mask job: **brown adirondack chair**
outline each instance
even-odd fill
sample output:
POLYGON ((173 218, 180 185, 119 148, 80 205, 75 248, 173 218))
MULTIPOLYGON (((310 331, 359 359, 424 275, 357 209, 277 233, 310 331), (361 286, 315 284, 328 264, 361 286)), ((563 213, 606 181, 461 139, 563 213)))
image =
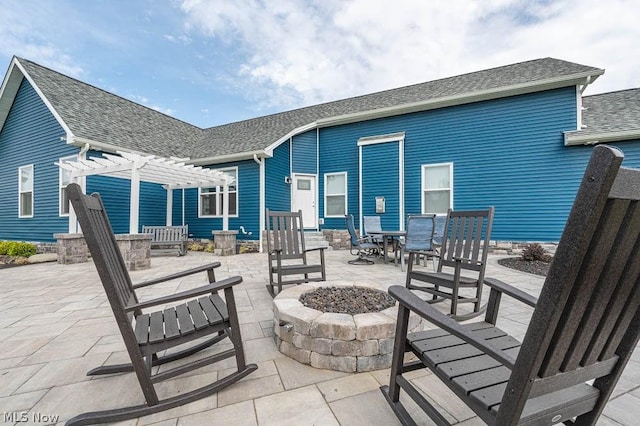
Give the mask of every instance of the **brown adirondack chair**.
POLYGON ((403 424, 413 424, 413 420, 399 399, 401 388, 440 426, 449 423, 404 376, 405 372, 427 367, 484 421, 490 425, 541 424, 561 423, 593 426, 601 414, 639 339, 640 331, 640 170, 620 168, 623 156, 619 150, 599 145, 594 149, 541 293, 537 299, 500 281, 488 278, 484 281, 491 289, 485 321, 462 325, 423 301, 404 286, 392 286, 388 292, 400 302, 390 383, 381 390, 403 424), (500 302, 504 294, 535 308, 522 344, 495 326, 500 302), (407 335, 407 320, 410 312, 415 312, 440 328, 407 335), (419 360, 403 364, 404 353, 412 351, 419 360))
POLYGON ((321 281, 326 281, 326 276, 324 254, 324 248, 320 247, 308 249, 305 248, 304 231, 302 219, 302 211, 293 212, 277 211, 271 211, 267 208, 266 212, 267 222, 267 247, 269 262, 269 282, 267 289, 273 298, 276 294, 275 287, 278 293, 282 291, 282 285, 321 281), (319 251, 319 263, 308 263, 307 254, 313 251, 319 251), (293 275, 293 278, 284 279, 293 275), (309 274, 315 274, 311 278, 309 274))
POLYGON ((454 211, 450 209, 446 218, 444 231, 437 270, 433 272, 422 270, 414 270, 412 261, 408 261, 408 266, 405 286, 410 289, 422 291, 433 295, 430 303, 440 302, 447 299, 451 301, 450 315, 458 320, 466 320, 481 315, 486 307, 481 305, 484 277, 494 213, 494 208, 490 206, 487 210, 473 211, 454 211), (462 314, 458 314, 458 304, 473 303, 473 311, 462 314))
POLYGON ((86 375, 96 375, 135 371, 147 404, 124 408, 80 414, 68 421, 66 425, 80 425, 120 421, 147 415, 182 405, 213 394, 246 376, 258 367, 254 364, 246 364, 232 287, 243 280, 240 276, 215 281, 214 269, 221 265, 217 262, 137 284, 132 284, 99 194, 85 195, 77 184, 71 184, 66 188, 68 193, 125 344, 132 364, 110 365, 94 368, 86 375), (154 387, 156 383, 231 357, 235 357, 237 370, 230 375, 200 388, 160 400, 154 387), (136 294, 136 289, 198 273, 206 273, 208 278, 206 285, 155 299, 140 302, 136 294), (153 374, 152 368, 196 353, 227 338, 232 342, 232 348, 153 374), (177 347, 181 347, 172 353, 161 356, 157 354, 177 347), (144 313, 144 309, 160 306, 162 310, 144 313), (220 296, 219 292, 224 292, 224 299, 220 296))

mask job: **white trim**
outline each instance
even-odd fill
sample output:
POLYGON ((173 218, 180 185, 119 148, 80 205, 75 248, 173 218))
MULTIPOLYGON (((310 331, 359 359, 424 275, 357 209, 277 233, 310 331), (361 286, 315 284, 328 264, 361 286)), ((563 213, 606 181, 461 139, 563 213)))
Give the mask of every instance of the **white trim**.
POLYGON ((640 129, 635 129, 633 130, 629 130, 613 132, 605 132, 582 135, 574 133, 573 134, 565 132, 564 135, 564 146, 585 145, 590 145, 615 141, 620 141, 640 139, 640 129))
POLYGON ((35 214, 35 169, 34 164, 27 164, 29 165, 19 166, 18 169, 18 218, 33 218, 35 214), (32 186, 31 191, 23 191, 22 186, 22 170, 27 168, 31 168, 31 176, 32 186), (21 195, 24 194, 31 192, 31 215, 25 215, 21 214, 23 209, 22 208, 22 199, 21 195))
POLYGON ((405 137, 405 132, 398 132, 396 133, 376 136, 364 137, 358 139, 357 145, 360 146, 370 145, 391 142, 395 142, 404 141, 405 137))
POLYGON ((583 127, 582 118, 583 120, 583 112, 582 93, 579 89, 579 86, 576 86, 576 108, 577 106, 576 115, 576 130, 580 131, 583 127))
POLYGON ((453 209, 454 203, 454 183, 453 179, 454 175, 453 170, 454 166, 454 162, 445 162, 441 163, 430 163, 421 165, 421 185, 420 189, 421 205, 421 214, 435 214, 432 212, 427 212, 425 204, 425 199, 424 195, 425 189, 425 169, 445 166, 449 166, 449 188, 442 188, 430 189, 429 191, 435 192, 440 191, 444 191, 448 190, 450 192, 449 203, 449 208, 453 209))
MULTIPOLYGON (((72 173, 68 170, 59 167, 58 195, 59 213, 59 217, 68 217, 69 213, 72 209, 70 203, 66 206, 69 212, 63 212, 63 206, 62 191, 69 183, 73 182, 72 173), (69 182, 63 186, 63 177, 64 173, 69 173, 69 182)), ((71 155, 59 159, 59 162, 72 161, 78 159, 78 155, 71 155)))
POLYGON ((404 232, 405 228, 405 199, 404 176, 405 172, 404 169, 404 131, 403 136, 398 142, 398 146, 399 152, 398 156, 399 160, 399 201, 399 229, 404 232))
POLYGON ((323 184, 324 188, 324 218, 344 218, 348 211, 348 172, 344 171, 345 172, 330 172, 324 174, 324 180, 323 184), (328 194, 327 189, 327 185, 328 177, 335 175, 344 175, 344 190, 343 194, 329 194, 333 196, 343 195, 345 203, 345 210, 342 214, 336 215, 329 215, 327 211, 327 198, 328 194))
POLYGON ((266 201, 265 190, 266 186, 265 171, 265 161, 264 157, 260 158, 256 155, 254 155, 254 160, 259 166, 259 230, 260 228, 259 237, 259 252, 262 253, 263 251, 263 231, 266 226, 266 221, 265 217, 266 211, 266 201))
POLYGON ((61 117, 49 101, 44 95, 40 89, 35 83, 25 70, 20 62, 14 56, 13 62, 18 68, 23 75, 27 80, 50 111, 56 120, 59 124, 64 130, 66 134, 72 134, 70 129, 62 119, 61 117))
POLYGON ((360 235, 364 235, 363 230, 363 198, 362 194, 363 188, 362 178, 363 162, 363 145, 358 146, 359 151, 358 156, 358 196, 359 198, 358 203, 359 229, 360 235))
POLYGON ((228 167, 216 169, 211 169, 232 176, 229 172, 234 171, 235 173, 235 188, 234 192, 228 192, 228 185, 223 186, 221 185, 203 186, 209 188, 216 188, 215 192, 206 193, 216 197, 216 214, 210 215, 205 215, 201 214, 201 207, 202 191, 203 187, 198 187, 198 218, 224 218, 224 212, 219 211, 222 204, 224 211, 225 207, 224 200, 225 196, 225 192, 227 192, 226 198, 232 193, 236 193, 236 213, 228 216, 236 218, 239 217, 239 197, 238 176, 239 171, 237 166, 231 166, 233 167, 228 167), (222 200, 219 198, 222 197, 222 200))

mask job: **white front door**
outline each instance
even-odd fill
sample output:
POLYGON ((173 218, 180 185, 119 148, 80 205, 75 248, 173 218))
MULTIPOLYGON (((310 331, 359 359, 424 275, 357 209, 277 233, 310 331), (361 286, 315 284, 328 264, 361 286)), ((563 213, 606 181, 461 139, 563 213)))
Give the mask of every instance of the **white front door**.
POLYGON ((316 175, 300 175, 298 174, 293 176, 292 207, 292 211, 302 210, 303 224, 305 228, 316 228, 317 224, 316 175))

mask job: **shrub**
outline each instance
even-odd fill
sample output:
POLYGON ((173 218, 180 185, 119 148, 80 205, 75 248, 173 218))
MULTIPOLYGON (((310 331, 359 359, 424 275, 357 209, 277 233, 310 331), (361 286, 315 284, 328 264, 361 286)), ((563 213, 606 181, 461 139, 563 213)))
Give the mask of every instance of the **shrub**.
POLYGON ((531 243, 524 247, 522 254, 522 259, 526 261, 539 261, 548 262, 551 257, 543 247, 538 243, 531 243))
POLYGON ((203 251, 205 252, 212 253, 215 251, 215 247, 214 243, 209 242, 206 247, 205 247, 203 251))
POLYGON ((197 242, 194 242, 190 244, 188 248, 191 251, 202 251, 206 248, 203 245, 197 242))
POLYGON ((14 257, 29 257, 37 253, 36 246, 33 244, 24 242, 6 241, 2 241, 0 244, 0 255, 6 255, 14 257))

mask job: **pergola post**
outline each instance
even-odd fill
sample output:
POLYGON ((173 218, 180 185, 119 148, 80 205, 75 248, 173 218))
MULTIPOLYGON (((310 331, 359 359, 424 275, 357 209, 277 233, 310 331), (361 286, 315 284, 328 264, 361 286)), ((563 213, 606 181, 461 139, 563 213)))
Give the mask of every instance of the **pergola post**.
POLYGON ((172 221, 173 199, 173 190, 170 188, 166 188, 167 193, 166 212, 166 225, 168 226, 172 226, 172 221))
POLYGON ((228 231, 229 207, 229 185, 226 181, 223 187, 223 213, 222 230, 224 231, 228 231))
POLYGON ((140 190, 140 175, 138 166, 137 161, 133 166, 131 170, 131 179, 130 202, 130 225, 129 234, 137 234, 139 227, 139 212, 140 190))

